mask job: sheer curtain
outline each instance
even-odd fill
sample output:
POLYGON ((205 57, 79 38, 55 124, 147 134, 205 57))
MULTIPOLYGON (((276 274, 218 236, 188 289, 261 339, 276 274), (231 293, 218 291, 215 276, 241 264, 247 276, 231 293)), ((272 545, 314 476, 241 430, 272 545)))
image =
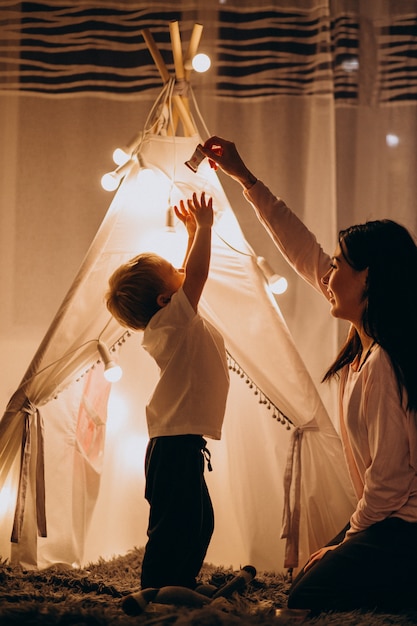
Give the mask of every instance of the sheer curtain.
MULTIPOLYGON (((0 311, 0 344, 5 362, 0 385, 0 398, 4 407, 15 390, 70 285, 111 200, 98 184, 102 174, 112 168, 111 151, 141 129, 162 83, 140 33, 142 28, 151 28, 168 63, 170 46, 167 23, 178 18, 186 42, 195 21, 204 25, 200 48, 212 55, 212 69, 205 75, 193 75, 193 90, 208 131, 235 141, 248 166, 307 223, 327 250, 333 250, 338 229, 357 222, 384 217, 396 219, 416 233, 417 137, 416 1, 409 0, 374 2, 370 0, 301 0, 251 3, 245 0, 221 2, 153 2, 151 10, 147 3, 107 1, 99 3, 103 13, 92 29, 85 26, 98 6, 93 2, 75 2, 70 10, 54 2, 6 3, 0 15, 2 51, 0 91, 0 277, 3 295, 0 311), (49 20, 40 19, 47 10, 49 20)), ((335 424, 336 420, 335 388, 319 384, 324 369, 334 355, 346 329, 329 316, 327 304, 287 267, 232 180, 219 176, 249 244, 289 280, 289 289, 278 302, 300 353, 335 424)))

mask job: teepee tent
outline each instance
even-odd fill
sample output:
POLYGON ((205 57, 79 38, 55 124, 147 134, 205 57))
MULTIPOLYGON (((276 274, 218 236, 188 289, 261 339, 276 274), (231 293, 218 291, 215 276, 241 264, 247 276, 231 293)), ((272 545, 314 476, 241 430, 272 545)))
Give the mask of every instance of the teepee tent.
POLYGON ((189 83, 189 61, 197 49, 202 27, 196 24, 184 60, 177 21, 169 24, 176 75, 171 77, 148 31, 142 32, 162 77, 164 86, 140 133, 130 142, 128 159, 111 175, 120 185, 70 289, 0 421, 0 478, 3 494, 9 494, 8 505, 1 508, 1 550, 11 537, 11 558, 28 567, 44 567, 58 562, 77 566, 97 558, 120 553, 145 543, 148 511, 144 496, 143 458, 147 440, 145 406, 159 375, 156 366, 140 346, 141 334, 126 332, 109 315, 104 302, 108 279, 115 268, 143 250, 153 250, 179 265, 185 250, 185 233, 181 224, 175 224, 171 207, 195 191, 214 197, 215 217, 210 274, 199 310, 224 336, 232 375, 222 440, 210 442, 214 471, 206 476, 215 509, 216 529, 206 560, 235 567, 249 562, 259 569, 296 568, 312 551, 322 545, 345 524, 353 508, 353 494, 343 461, 340 441, 290 335, 254 250, 247 243, 215 171, 204 160, 195 171, 186 166, 201 138, 191 110, 198 110, 189 83), (121 380, 111 386, 103 376, 108 350, 125 372, 121 380))

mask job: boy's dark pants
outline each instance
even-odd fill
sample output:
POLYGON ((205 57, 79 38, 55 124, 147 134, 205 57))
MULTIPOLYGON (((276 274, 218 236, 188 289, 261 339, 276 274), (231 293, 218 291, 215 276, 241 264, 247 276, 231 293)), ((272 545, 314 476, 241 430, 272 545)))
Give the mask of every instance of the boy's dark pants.
POLYGON ((150 440, 147 449, 145 461, 145 475, 146 479, 145 496, 150 505, 148 536, 142 567, 141 588, 177 585, 192 588, 196 587, 196 577, 201 569, 214 528, 214 514, 210 497, 204 477, 204 456, 202 451, 205 447, 206 441, 199 435, 182 435, 169 437, 158 437, 150 440))

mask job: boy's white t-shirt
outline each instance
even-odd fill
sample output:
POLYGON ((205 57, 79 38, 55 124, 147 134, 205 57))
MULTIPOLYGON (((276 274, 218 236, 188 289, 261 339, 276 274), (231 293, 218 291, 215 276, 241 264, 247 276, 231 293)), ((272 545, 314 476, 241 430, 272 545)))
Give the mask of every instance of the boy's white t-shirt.
POLYGON ((189 434, 197 434, 220 440, 229 384, 229 375, 223 338, 219 332, 206 320, 195 312, 182 288, 172 296, 170 303, 155 314, 151 319, 144 332, 142 346, 155 360, 160 369, 160 379, 146 408, 147 425, 150 438, 156 437, 189 434))

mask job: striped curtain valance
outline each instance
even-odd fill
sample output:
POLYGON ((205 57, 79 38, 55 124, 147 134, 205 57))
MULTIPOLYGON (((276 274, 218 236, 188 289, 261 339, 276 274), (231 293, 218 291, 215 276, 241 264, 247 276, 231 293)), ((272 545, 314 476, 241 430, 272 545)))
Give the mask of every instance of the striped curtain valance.
POLYGON ((359 53, 359 26, 354 16, 344 15, 332 19, 321 10, 297 10, 288 8, 263 11, 223 11, 219 12, 218 65, 218 90, 221 95, 250 97, 284 95, 326 95, 334 93, 335 98, 355 101, 358 91, 358 78, 357 65, 359 53))
POLYGON ((380 101, 384 102, 417 101, 417 11, 416 14, 400 18, 388 24, 383 22, 380 27, 379 40, 379 79, 380 101))
MULTIPOLYGON (((368 79, 374 82, 372 89, 381 103, 417 100, 417 14, 374 23, 369 43, 361 37, 361 20, 353 11, 330 15, 321 2, 317 8, 272 7, 260 9, 233 7, 221 4, 210 10, 211 20, 208 37, 203 34, 204 46, 213 57, 213 84, 217 96, 227 98, 263 98, 283 95, 302 96, 332 95, 337 102, 354 103, 358 101, 361 81, 368 79), (361 72, 361 45, 375 46, 376 72, 361 72)), ((174 72, 168 23, 172 20, 178 20, 185 45, 199 15, 193 3, 168 3, 166 8, 137 8, 143 3, 94 2, 93 0, 68 4, 56 1, 4 3, 0 15, 0 88, 1 92, 26 93, 48 96, 67 96, 73 94, 99 94, 116 97, 134 96, 145 91, 162 87, 160 77, 141 33, 144 28, 150 29, 168 69, 174 72)))

